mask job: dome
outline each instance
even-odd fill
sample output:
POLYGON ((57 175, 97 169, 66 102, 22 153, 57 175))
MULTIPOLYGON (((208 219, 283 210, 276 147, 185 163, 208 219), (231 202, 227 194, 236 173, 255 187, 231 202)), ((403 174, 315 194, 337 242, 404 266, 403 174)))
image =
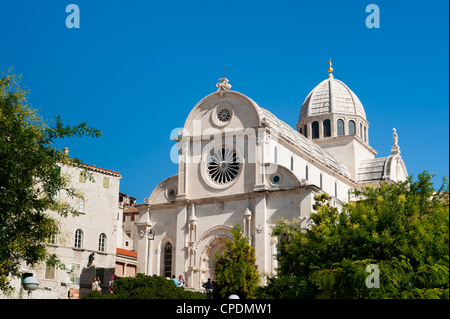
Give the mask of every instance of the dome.
POLYGON ((307 116, 311 116, 334 113, 335 114, 354 115, 361 116, 365 121, 366 119, 365 111, 360 100, 350 88, 340 80, 334 79, 333 75, 330 73, 328 78, 315 87, 308 95, 302 105, 299 117, 299 122, 307 116))

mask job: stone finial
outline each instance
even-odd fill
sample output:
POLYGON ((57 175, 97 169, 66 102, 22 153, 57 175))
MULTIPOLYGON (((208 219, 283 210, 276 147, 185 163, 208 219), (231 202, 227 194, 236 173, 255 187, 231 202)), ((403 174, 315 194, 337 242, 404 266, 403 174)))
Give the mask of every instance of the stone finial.
POLYGON ((391 149, 392 156, 393 155, 400 154, 400 148, 398 144, 398 135, 395 128, 393 128, 393 143, 394 143, 391 149))
POLYGON ((397 129, 393 128, 393 136, 394 146, 398 145, 398 136, 396 132, 396 130, 397 129))
POLYGON ((231 85, 227 83, 230 81, 228 79, 224 77, 219 79, 220 83, 218 83, 217 82, 216 87, 218 87, 218 91, 221 97, 223 97, 224 93, 228 90, 231 89, 231 85))

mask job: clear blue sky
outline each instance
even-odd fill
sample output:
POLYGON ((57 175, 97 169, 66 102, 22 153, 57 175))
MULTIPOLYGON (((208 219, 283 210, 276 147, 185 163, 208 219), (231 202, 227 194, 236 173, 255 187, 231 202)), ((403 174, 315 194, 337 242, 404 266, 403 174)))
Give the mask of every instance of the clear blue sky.
POLYGON ((22 75, 22 84, 30 90, 32 103, 46 119, 53 119, 58 113, 66 123, 77 124, 86 121, 103 132, 101 139, 86 138, 61 141, 58 147, 69 146, 71 154, 90 164, 122 172, 121 191, 135 197, 142 202, 163 179, 177 173, 178 166, 170 161, 170 150, 174 143, 170 138, 171 130, 183 126, 190 111, 200 99, 217 89, 215 85, 223 74, 223 64, 232 88, 248 96, 295 128, 302 102, 310 91, 327 76, 327 59, 332 58, 335 77, 348 85, 358 96, 363 103, 370 126, 370 143, 378 152, 378 157, 389 155, 392 142, 392 127, 397 129, 403 158, 409 173, 415 175, 425 170, 436 173, 435 183, 439 186, 443 176, 449 176, 449 5, 447 0, 416 1, 412 0, 324 1, 144 1, 64 0, 28 1, 17 0, 0 2, 0 28, 1 32, 0 71, 5 71, 12 66, 22 75), (365 8, 372 2, 380 7, 380 29, 368 29, 365 24, 366 16, 365 8), (73 3, 80 7, 80 29, 66 28, 66 6, 73 3))

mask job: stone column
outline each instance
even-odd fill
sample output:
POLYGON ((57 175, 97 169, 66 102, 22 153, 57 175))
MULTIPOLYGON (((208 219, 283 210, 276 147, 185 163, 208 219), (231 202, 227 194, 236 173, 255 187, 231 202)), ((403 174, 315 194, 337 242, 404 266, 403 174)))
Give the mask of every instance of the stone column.
POLYGON ((255 161, 255 181, 254 190, 265 189, 265 161, 266 143, 267 135, 266 137, 265 127, 263 127, 258 129, 258 134, 256 142, 256 153, 254 157, 255 161))
POLYGON ((179 168, 178 191, 178 198, 182 199, 186 198, 188 175, 189 153, 189 148, 190 138, 183 138, 178 144, 179 150, 179 168))
POLYGON ((252 213, 249 208, 246 208, 246 209, 243 215, 244 237, 246 238, 250 245, 252 245, 251 226, 252 213))
POLYGON ((173 248, 173 252, 172 252, 174 260, 173 261, 172 275, 176 275, 178 277, 179 273, 184 275, 186 268, 185 270, 185 265, 187 250, 187 245, 186 247, 188 231, 187 226, 187 218, 188 204, 187 202, 177 207, 177 213, 175 223, 175 229, 174 234, 176 234, 174 239, 173 248))
POLYGON ((185 279, 189 287, 193 287, 194 281, 194 273, 196 265, 195 259, 196 255, 195 250, 195 244, 197 240, 197 221, 195 209, 195 204, 191 202, 191 209, 189 218, 188 223, 188 253, 187 251, 188 257, 188 267, 185 279))
POLYGON ((268 269, 267 265, 270 256, 267 255, 268 247, 267 243, 268 237, 268 229, 266 221, 267 217, 267 194, 262 194, 262 196, 255 196, 254 221, 255 229, 254 244, 256 260, 256 264, 258 267, 258 272, 261 274, 267 273, 268 269))

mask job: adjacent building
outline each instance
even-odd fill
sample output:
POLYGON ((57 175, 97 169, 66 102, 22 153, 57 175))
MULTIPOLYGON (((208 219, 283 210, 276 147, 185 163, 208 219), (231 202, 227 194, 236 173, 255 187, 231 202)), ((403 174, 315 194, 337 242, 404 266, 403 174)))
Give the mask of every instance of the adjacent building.
MULTIPOLYGON (((22 266, 23 277, 31 275, 39 281, 39 288, 33 292, 33 298, 40 299, 55 299, 80 298, 91 289, 93 278, 100 278, 102 288, 106 293, 110 277, 115 275, 116 265, 116 252, 118 237, 122 238, 122 214, 119 205, 119 188, 122 175, 118 172, 89 165, 85 165, 92 178, 88 177, 84 170, 70 166, 61 166, 61 173, 69 179, 72 186, 81 192, 83 199, 70 197, 63 190, 58 194, 59 200, 68 203, 77 209, 78 216, 59 217, 55 212, 48 212, 58 218, 60 222, 60 232, 48 245, 49 253, 55 253, 67 269, 61 269, 44 263, 36 265, 32 268, 24 264, 22 266)), ((15 298, 23 297, 24 293, 21 287, 19 279, 14 279, 12 283, 15 288, 15 298)))

